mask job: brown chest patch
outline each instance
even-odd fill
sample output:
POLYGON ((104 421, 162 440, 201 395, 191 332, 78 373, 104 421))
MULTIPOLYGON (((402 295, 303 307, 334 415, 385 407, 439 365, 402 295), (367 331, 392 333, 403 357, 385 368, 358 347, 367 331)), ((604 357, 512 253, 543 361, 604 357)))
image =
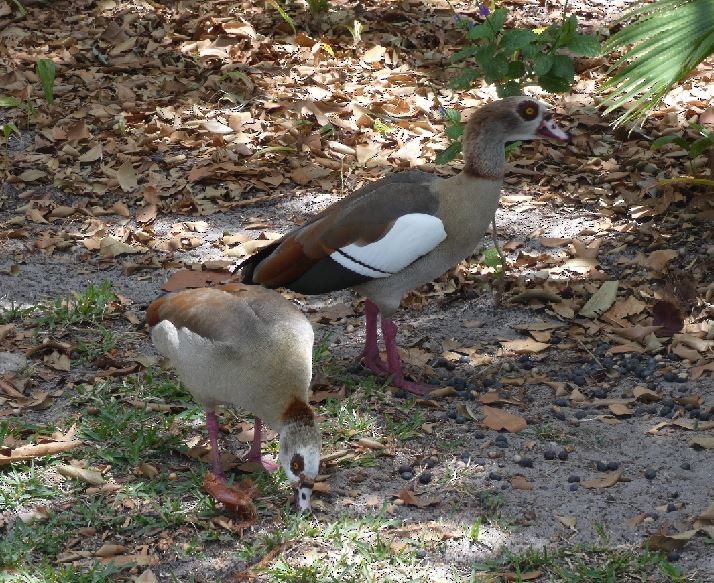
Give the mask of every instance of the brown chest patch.
POLYGON ((314 414, 310 406, 303 400, 297 398, 293 398, 283 412, 282 417, 283 422, 302 422, 305 424, 309 424, 313 422, 314 418, 314 414))

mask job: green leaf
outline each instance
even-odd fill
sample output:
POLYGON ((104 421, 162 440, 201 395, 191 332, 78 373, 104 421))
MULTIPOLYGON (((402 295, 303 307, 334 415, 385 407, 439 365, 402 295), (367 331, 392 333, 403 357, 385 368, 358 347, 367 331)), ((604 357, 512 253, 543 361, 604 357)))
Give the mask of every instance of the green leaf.
POLYGON ((7 140, 12 133, 16 133, 19 137, 21 134, 21 132, 13 122, 8 122, 2 126, 2 129, 4 137, 7 140))
POLYGON ((496 268, 502 268, 502 261, 497 249, 494 247, 489 249, 484 252, 484 263, 487 267, 496 268))
POLYGON ((483 71, 486 82, 492 83, 503 79, 506 77, 508 70, 508 61, 503 54, 498 53, 490 59, 485 59, 479 62, 483 71))
POLYGON ((0 96, 0 107, 17 107, 22 108, 23 102, 16 98, 11 96, 0 96))
POLYGON ((521 49, 536 40, 537 36, 530 30, 516 29, 510 29, 503 32, 499 44, 499 48, 506 53, 510 53, 521 49))
POLYGON ((480 77, 479 73, 475 68, 467 67, 462 70, 460 75, 449 80, 448 84, 450 88, 459 89, 468 89, 474 81, 480 77))
POLYGON ((596 37, 590 35, 576 34, 568 41, 566 45, 574 54, 585 56, 596 56, 600 54, 600 44, 596 37))
POLYGON ((285 22, 289 25, 292 30, 293 34, 297 34, 296 28, 293 20, 290 16, 285 10, 278 0, 268 0, 268 3, 276 9, 285 22))
POLYGON ((692 143, 688 151, 689 156, 693 159, 704 153, 707 150, 712 147, 714 147, 714 143, 710 140, 706 138, 701 138, 692 143))
POLYGON ((534 71, 536 75, 541 76, 546 75, 550 71, 553 66, 554 60, 554 56, 549 54, 540 54, 535 57, 534 62, 534 71))
POLYGON ((538 77, 538 84, 546 91, 552 93, 559 93, 566 92, 570 90, 572 80, 567 79, 549 73, 538 77))
POLYGON ((451 140, 457 140, 461 138, 463 134, 464 130, 464 124, 458 122, 453 125, 448 126, 445 131, 447 137, 451 140))
POLYGON ((534 44, 530 44, 523 47, 520 51, 522 58, 532 60, 537 56, 538 52, 538 47, 534 44))
POLYGON ((51 106, 54 100, 53 87, 55 79, 56 67, 53 61, 46 59, 39 59, 36 64, 36 70, 37 74, 40 79, 43 89, 44 96, 48 104, 51 106))
POLYGON ((473 56, 477 51, 479 47, 476 45, 470 45, 453 54, 450 59, 451 62, 454 63, 459 61, 473 56))
POLYGON ((506 75, 511 80, 515 79, 519 79, 526 74, 526 68, 524 63, 517 60, 515 60, 508 63, 508 67, 506 75))
POLYGON ((447 121, 453 124, 460 123, 461 117, 461 113, 459 110, 452 108, 444 108, 444 116, 447 121))
POLYGON ((453 142, 449 147, 438 154, 435 158, 436 164, 445 164, 452 161, 461 153, 462 147, 461 142, 453 142))
POLYGON ((522 95, 522 89, 521 84, 514 80, 510 80, 504 84, 497 84, 497 90, 498 96, 502 98, 512 96, 522 95))
POLYGON ((471 40, 484 39, 492 40, 494 37, 494 33, 491 27, 486 24, 480 24, 470 29, 467 33, 467 38, 471 40))
POLYGON ((505 23, 508 13, 507 9, 503 8, 499 8, 494 11, 487 19, 489 21, 490 25, 496 32, 500 31, 503 27, 505 23))
POLYGON ((556 76, 566 79, 570 82, 574 79, 575 73, 573 63, 570 57, 563 55, 555 55, 553 58, 553 66, 549 73, 556 76))
POLYGON ((676 135, 665 135, 655 139, 651 145, 651 149, 657 150, 668 144, 673 143, 678 145, 685 150, 687 150, 689 146, 687 142, 680 136, 676 135))

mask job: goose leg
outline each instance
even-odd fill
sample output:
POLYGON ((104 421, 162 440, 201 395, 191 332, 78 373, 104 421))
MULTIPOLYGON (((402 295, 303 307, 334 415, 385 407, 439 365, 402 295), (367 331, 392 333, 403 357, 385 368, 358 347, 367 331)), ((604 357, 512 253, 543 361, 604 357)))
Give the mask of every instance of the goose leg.
POLYGON ((280 466, 267 459, 261 457, 261 444, 262 422, 261 418, 255 417, 254 436, 252 443, 246 458, 248 461, 252 461, 260 463, 266 471, 271 473, 276 471, 280 466))
POLYGON ((214 410, 206 410, 206 425, 211 446, 212 470, 213 473, 216 478, 221 481, 225 481, 225 475, 222 469, 220 459, 220 455, 218 443, 218 438, 219 426, 217 417, 214 410))
POLYGON ((366 366, 375 373, 379 375, 386 375, 390 374, 389 366, 380 358, 379 354, 377 332, 377 321, 379 310, 377 306, 368 298, 365 302, 365 346, 361 356, 366 366))
POLYGON ((402 389, 417 395, 424 395, 429 393, 434 388, 405 380, 396 342, 397 328, 396 324, 390 319, 386 318, 382 318, 382 329, 387 355, 388 364, 390 372, 393 376, 390 384, 395 387, 402 389))

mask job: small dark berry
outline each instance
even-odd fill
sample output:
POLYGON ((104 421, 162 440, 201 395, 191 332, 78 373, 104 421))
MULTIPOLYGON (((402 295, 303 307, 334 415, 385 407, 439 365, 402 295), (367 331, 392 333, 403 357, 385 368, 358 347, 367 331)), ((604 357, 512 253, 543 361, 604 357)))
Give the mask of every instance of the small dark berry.
POLYGON ((410 472, 412 471, 412 467, 411 466, 406 464, 403 464, 399 466, 398 471, 401 475, 402 474, 406 472, 410 472))
POLYGON ((575 418, 580 420, 585 418, 586 416, 587 418, 587 412, 583 410, 579 410, 575 412, 575 418))
POLYGON ((681 556, 680 552, 676 550, 673 550, 669 552, 667 556, 667 560, 670 562, 674 562, 678 561, 681 557, 681 556))
POLYGON ((567 399, 563 398, 559 398, 554 401, 554 404, 560 407, 567 407, 569 406, 569 402, 567 399))
POLYGON ((419 482, 422 484, 429 484, 432 480, 432 474, 429 472, 423 472, 419 477, 419 482))
POLYGON ((585 386, 587 382, 585 377, 581 375, 578 375, 573 378, 573 382, 578 386, 580 387, 585 386))
POLYGON ((677 508, 675 504, 673 503, 668 503, 667 506, 666 511, 669 512, 673 512, 677 510, 677 508))
POLYGON ((680 467, 681 469, 686 470, 691 470, 691 465, 689 462, 685 462, 680 465, 680 467))
POLYGON ((579 486, 578 485, 577 483, 571 483, 569 486, 569 490, 575 492, 573 491, 577 491, 579 486))
POLYGON ((465 423, 466 420, 465 417, 461 416, 462 415, 457 415, 454 420, 457 424, 461 424, 465 423))
POLYGON ((567 451, 564 449, 558 452, 558 459, 562 461, 566 461, 567 460, 569 455, 567 451))
POLYGON ((520 459, 518 463, 521 467, 532 468, 533 466, 533 460, 534 459, 525 457, 525 458, 520 459))
POLYGON ((573 483, 580 482, 581 479, 580 476, 576 475, 569 475, 567 479, 568 483, 573 483))
POLYGON ((417 559, 423 559, 425 558, 427 554, 425 550, 421 549, 420 549, 416 551, 415 555, 417 559))
POLYGON ((566 420, 566 416, 564 412, 560 411, 553 411, 553 416, 558 419, 562 421, 564 421, 566 420))
POLYGON ((473 433, 474 438, 477 439, 484 439, 486 436, 484 432, 480 431, 477 431, 473 433))
POLYGON ((601 472, 606 471, 608 467, 608 463, 604 461, 598 461, 596 465, 596 469, 601 472))
POLYGON ((495 481, 499 481, 502 480, 502 476, 496 472, 490 472, 488 478, 495 481))
POLYGON ((549 449, 545 451, 543 455, 546 460, 554 460, 556 457, 556 453, 553 449, 549 449))
POLYGON ((407 481, 412 479, 413 477, 413 475, 411 471, 406 471, 401 473, 401 477, 402 479, 407 481))
POLYGON ((617 462, 611 461, 607 463, 607 470, 610 471, 614 471, 618 469, 620 464, 617 462))
POLYGON ((653 480, 656 476, 656 470, 649 468, 644 473, 645 478, 649 480, 653 480))

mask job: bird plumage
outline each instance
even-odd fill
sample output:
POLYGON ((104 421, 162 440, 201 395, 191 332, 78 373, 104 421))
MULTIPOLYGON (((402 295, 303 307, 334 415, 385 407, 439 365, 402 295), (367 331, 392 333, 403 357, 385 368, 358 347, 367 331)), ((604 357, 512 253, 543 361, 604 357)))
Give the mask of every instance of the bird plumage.
MULTIPOLYGON (((291 482, 301 482, 300 475, 289 469, 296 455, 301 456, 304 478, 308 481, 314 480, 319 462, 320 437, 308 400, 312 369, 313 328, 302 313, 276 292, 263 288, 233 283, 215 288, 190 289, 167 295, 152 302, 147 312, 147 322, 152 328, 152 339, 157 349, 170 360, 182 382, 207 412, 207 425, 214 443, 215 433, 212 426, 217 405, 235 406, 249 411, 281 433, 280 460, 291 482)), ((250 451, 259 455, 259 421, 257 421, 257 439, 250 451)))
MULTIPOLYGON (((242 263, 243 281, 271 287, 285 287, 306 294, 322 293, 351 287, 368 298, 368 335, 374 328, 370 323, 369 301, 375 304, 389 330, 383 330, 388 351, 396 351, 390 340, 393 323, 389 319, 397 309, 403 296, 411 290, 434 279, 474 252, 494 216, 500 197, 505 166, 504 144, 508 141, 546 137, 565 140, 568 136, 556 127, 545 104, 526 97, 513 97, 494 102, 477 110, 467 124, 463 138, 464 168, 458 175, 444 179, 422 172, 413 171, 395 174, 369 184, 329 207, 309 221, 242 263)), ((377 344, 368 338, 364 356, 372 370, 394 373, 397 386, 418 390, 401 379, 401 368, 380 364, 372 346, 377 344)))

